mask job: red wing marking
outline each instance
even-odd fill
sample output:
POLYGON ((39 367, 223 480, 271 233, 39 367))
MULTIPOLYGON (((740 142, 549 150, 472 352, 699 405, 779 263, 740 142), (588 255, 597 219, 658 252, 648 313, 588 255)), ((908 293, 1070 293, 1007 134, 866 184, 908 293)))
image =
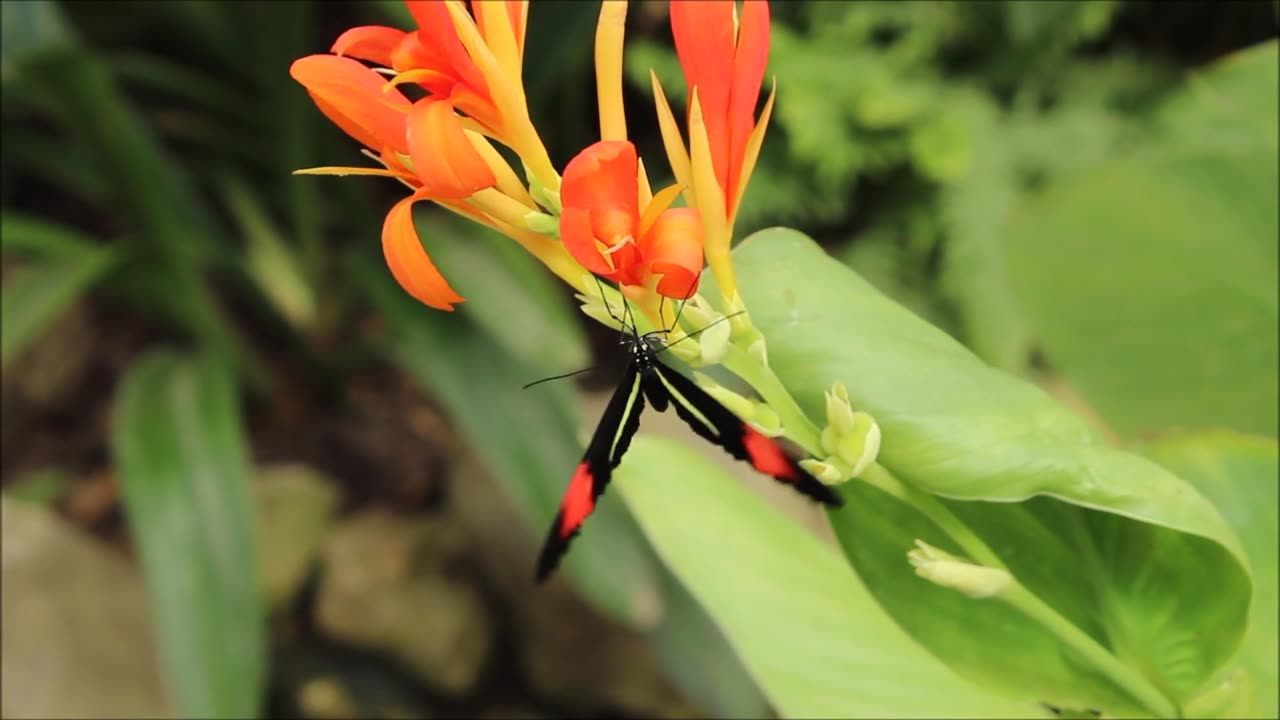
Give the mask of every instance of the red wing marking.
POLYGON ((794 465, 777 442, 763 435, 744 423, 743 428, 743 444, 749 456, 749 462, 760 472, 778 479, 791 481, 797 479, 794 465))
POLYGON ((561 538, 567 540, 581 525, 594 508, 595 500, 593 493, 593 478, 588 463, 584 461, 577 468, 563 497, 560 530, 561 538))

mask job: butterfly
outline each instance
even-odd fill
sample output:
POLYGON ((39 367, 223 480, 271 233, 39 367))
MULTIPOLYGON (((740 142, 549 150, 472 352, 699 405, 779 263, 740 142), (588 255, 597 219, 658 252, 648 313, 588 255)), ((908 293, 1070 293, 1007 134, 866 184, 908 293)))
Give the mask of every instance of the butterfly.
MULTIPOLYGON (((547 535, 537 563, 536 580, 541 583, 552 574, 610 482, 613 470, 619 465, 630 444, 647 403, 660 413, 671 406, 695 433, 756 469, 818 502, 834 508, 843 505, 839 495, 802 468, 777 441, 758 432, 695 383, 663 362, 660 356, 674 345, 667 345, 668 329, 640 334, 637 328, 614 316, 623 328, 621 341, 629 353, 628 365, 594 432, 583 457, 573 473, 547 535)), ((677 342, 694 337, 693 332, 677 342)))

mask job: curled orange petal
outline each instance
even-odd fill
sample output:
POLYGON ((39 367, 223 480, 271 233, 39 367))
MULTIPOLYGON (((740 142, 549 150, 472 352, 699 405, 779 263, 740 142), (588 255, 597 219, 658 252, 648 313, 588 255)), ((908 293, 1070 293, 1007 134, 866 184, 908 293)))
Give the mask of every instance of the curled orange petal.
POLYGON ((696 291, 703 264, 702 224, 697 211, 691 208, 677 208, 667 210, 660 214, 649 231, 641 241, 641 251, 649 264, 650 273, 662 276, 657 285, 657 292, 669 298, 684 299, 693 295, 696 291))
POLYGON ((497 184, 495 175, 464 133, 461 120, 448 102, 428 97, 415 103, 409 113, 408 126, 409 155, 413 163, 414 173, 423 184, 423 188, 431 197, 441 199, 462 199, 497 184))
POLYGON ((609 275, 613 270, 613 266, 602 255, 595 239, 590 211, 583 208, 565 208, 560 217, 560 236, 565 248, 577 262, 591 272, 602 275, 609 275))
POLYGON ((634 145, 625 141, 600 141, 586 148, 570 161, 563 175, 561 189, 561 203, 566 208, 581 208, 591 210, 594 216, 604 209, 616 210, 631 218, 638 218, 638 159, 634 145))
POLYGON ((383 92, 385 78, 354 59, 329 55, 312 55, 295 60, 290 69, 291 76, 305 87, 321 111, 348 134, 371 149, 380 150, 390 148, 397 152, 408 153, 409 147, 405 130, 406 115, 410 107, 408 100, 398 91, 383 92))
POLYGON ((348 30, 341 34, 330 49, 334 55, 353 57, 387 67, 392 67, 392 54, 408 33, 400 29, 384 26, 360 26, 348 30))
POLYGON ((446 282, 424 250, 413 222, 412 203, 425 198, 423 193, 417 193, 398 202, 388 213, 385 219, 382 234, 383 252, 389 267, 396 280, 411 296, 430 307, 447 311, 453 311, 453 304, 465 301, 446 282))

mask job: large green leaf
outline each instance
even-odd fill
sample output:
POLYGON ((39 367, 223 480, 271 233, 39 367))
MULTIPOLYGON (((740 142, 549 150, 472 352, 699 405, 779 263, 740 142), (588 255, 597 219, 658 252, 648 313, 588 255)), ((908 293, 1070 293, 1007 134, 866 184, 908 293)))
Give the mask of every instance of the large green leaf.
MULTIPOLYGON (((892 302, 797 232, 777 229, 753 235, 735 255, 741 286, 755 322, 769 338, 770 365, 812 417, 821 417, 823 393, 834 381, 844 383, 855 406, 876 416, 883 433, 881 463, 912 486, 946 498, 994 502, 949 504, 1009 564, 1025 585, 1080 629, 1103 643, 1168 696, 1178 699, 1222 664, 1235 649, 1244 627, 1249 581, 1238 542, 1215 508, 1191 487, 1153 463, 1107 446, 1097 432, 1034 386, 987 367, 957 342, 892 302), (1189 647, 1194 656, 1175 668, 1163 653, 1188 631, 1218 633, 1189 647), (1208 598, 1202 592, 1205 567, 1212 567, 1219 592, 1208 598), (1148 604, 1162 591, 1187 599, 1174 605, 1148 604), (1066 579, 1107 597, 1092 604, 1066 579), (1096 554, 1098 563, 1083 577, 1082 552, 1096 554), (1151 565, 1151 572, 1130 579, 1124 575, 1136 565, 1151 565), (1172 547, 1185 555, 1165 563, 1157 556, 1172 547), (1054 498, 1021 505, 1015 503, 1035 496, 1054 498), (1134 618, 1150 608, 1151 618, 1134 618), (1084 512, 1061 502, 1100 512, 1084 512)), ((834 515, 834 526, 870 588, 916 638, 970 675, 1033 694, 1071 674, 1074 685, 1090 689, 1076 701, 1119 708, 1106 679, 1074 677, 1083 670, 1074 661, 1044 657, 1058 648, 1045 642, 1034 666, 1009 660, 1006 674, 994 678, 973 661, 1001 650, 992 639, 1018 625, 1012 609, 992 606, 1003 618, 980 621, 955 610, 945 621, 917 609, 931 605, 945 615, 956 600, 916 579, 913 586, 896 582, 909 574, 904 555, 915 537, 941 541, 925 522, 915 522, 868 488, 856 488, 856 506, 834 515), (878 512, 902 517, 897 527, 884 527, 871 516, 878 512), (1043 672, 1056 676, 1037 683, 1043 672)), ((1036 653, 1037 638, 1018 632, 1019 652, 1036 653)))
POLYGON ((1163 428, 1223 426, 1271 435, 1278 431, 1277 243, 1280 185, 1275 148, 1230 151, 1163 149, 1112 162, 1059 183, 1015 211, 1009 230, 1009 263, 1015 288, 1051 362, 1123 436, 1163 428))
MULTIPOLYGON (((430 310, 411 298, 390 279, 390 273, 363 260, 352 267, 393 328, 390 356, 413 378, 434 394, 489 467, 496 480, 526 515, 529 538, 540 537, 546 522, 550 523, 583 448, 578 436, 579 423, 569 386, 549 383, 523 393, 520 386, 536 378, 537 369, 506 353, 477 326, 459 315, 430 310)), ((564 568, 589 600, 612 617, 634 626, 652 626, 662 617, 663 605, 658 569, 631 519, 619 503, 602 503, 586 542, 580 542, 566 558, 564 568)), ((535 545, 530 541, 529 569, 532 584, 535 545)))
POLYGON ((1280 118, 1280 42, 1274 39, 1233 54, 1190 76, 1184 89, 1172 96, 1159 110, 1157 118, 1160 129, 1178 142, 1237 149, 1276 148, 1280 141, 1277 137, 1277 124, 1280 118))
POLYGON ((1239 534, 1254 572, 1254 596, 1247 635, 1236 660, 1249 674, 1254 691, 1252 717, 1280 717, 1280 671, 1277 660, 1280 631, 1277 626, 1276 608, 1280 598, 1277 582, 1277 568, 1280 563, 1280 463, 1276 441, 1221 431, 1164 437, 1143 447, 1145 454, 1188 480, 1215 503, 1239 534))
POLYGON ((784 717, 1026 717, 1037 711, 1032 704, 1007 700, 962 680, 890 621, 838 553, 746 489, 703 456, 675 443, 641 435, 635 440, 618 471, 614 485, 667 565, 715 620, 765 694, 784 717))
POLYGON ((89 250, 71 259, 45 262, 20 268, 12 272, 5 278, 0 296, 0 367, 6 366, 28 342, 33 341, 79 297, 110 269, 116 256, 111 248, 102 247, 89 250))
POLYGON ((251 505, 248 498, 249 463, 234 383, 221 364, 157 351, 143 357, 128 371, 116 399, 112 449, 131 531, 142 561, 170 689, 179 708, 187 717, 252 717, 258 714, 266 685, 264 611, 259 590, 251 505))
POLYGON ((1169 428, 1226 427, 1275 436, 1280 421, 1276 367, 1280 354, 1277 330, 1277 235, 1280 225, 1277 125, 1280 120, 1276 41, 1234 55, 1195 75, 1159 109, 1153 134, 1156 144, 1148 151, 1119 158, 1058 182, 1017 210, 1009 227, 1008 262, 1017 295, 1051 363, 1122 436, 1169 428))
POLYGON ((671 679, 684 694, 715 717, 734 718, 754 718, 768 716, 768 702, 714 619, 682 583, 669 572, 663 571, 665 612, 662 621, 646 635, 655 654, 671 679))

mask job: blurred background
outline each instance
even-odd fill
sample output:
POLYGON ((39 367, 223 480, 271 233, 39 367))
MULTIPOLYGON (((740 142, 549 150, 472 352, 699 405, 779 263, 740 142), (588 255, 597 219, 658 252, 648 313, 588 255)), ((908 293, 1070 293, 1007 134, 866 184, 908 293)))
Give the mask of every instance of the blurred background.
MULTIPOLYGON (((620 502, 606 500, 554 583, 531 584, 536 548, 618 367, 613 335, 578 314, 570 293, 512 243, 419 204, 419 226, 431 256, 468 302, 451 315, 421 307, 393 283, 378 248, 382 216, 403 191, 384 179, 294 177, 294 168, 365 164, 356 143, 331 126, 287 72, 292 59, 326 50, 343 29, 362 24, 412 25, 399 2, 8 2, 0 4, 0 79, 3 83, 2 266, 3 698, 4 716, 655 717, 769 715, 768 706, 703 610, 661 564, 620 502), (600 362, 592 375, 521 391, 525 382, 600 362)), ((1277 2, 1186 3, 1038 2, 775 2, 770 73, 778 78, 778 107, 739 221, 739 236, 774 224, 798 227, 893 298, 959 339, 990 364, 1037 381, 1123 442, 1174 429, 1222 428, 1276 438, 1277 2)), ((530 9, 525 79, 532 115, 558 167, 597 137, 591 48, 597 4, 537 0, 530 9)), ((665 165, 648 87, 652 67, 677 105, 685 102, 663 2, 634 2, 628 21, 628 123, 652 173, 665 165)))

